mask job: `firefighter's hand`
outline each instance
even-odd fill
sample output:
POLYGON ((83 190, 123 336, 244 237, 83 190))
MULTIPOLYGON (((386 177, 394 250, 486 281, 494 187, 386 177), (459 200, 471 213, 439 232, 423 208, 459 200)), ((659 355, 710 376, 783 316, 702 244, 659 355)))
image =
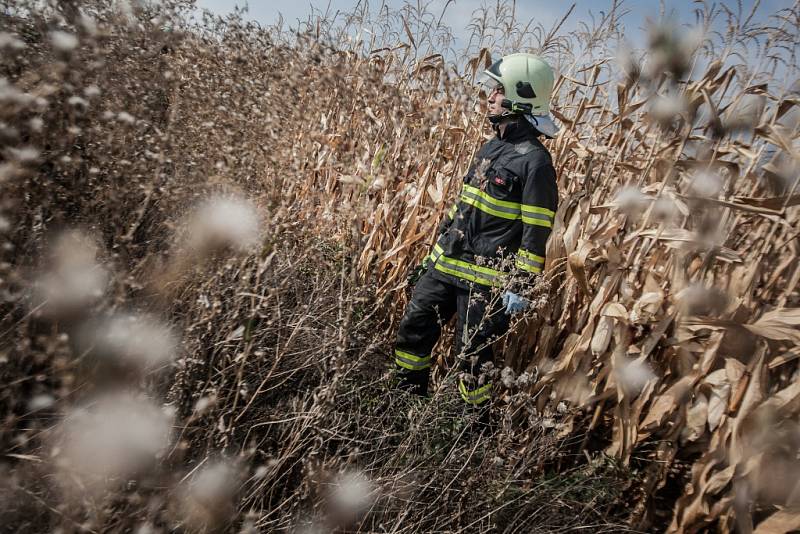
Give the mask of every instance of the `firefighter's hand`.
POLYGON ((527 308, 529 304, 528 300, 510 291, 506 291, 502 297, 502 301, 506 309, 505 312, 508 315, 514 315, 523 311, 527 308))

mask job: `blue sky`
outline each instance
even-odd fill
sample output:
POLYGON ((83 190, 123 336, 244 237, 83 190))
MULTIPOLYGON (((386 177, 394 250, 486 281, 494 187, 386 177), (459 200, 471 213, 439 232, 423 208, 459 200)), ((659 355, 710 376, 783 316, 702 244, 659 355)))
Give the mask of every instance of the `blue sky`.
MULTIPOLYGON (((266 25, 276 21, 280 12, 291 26, 296 26, 299 18, 304 20, 311 11, 311 5, 324 9, 330 3, 331 11, 352 9, 357 0, 298 0, 292 1, 256 0, 198 0, 198 6, 220 14, 229 12, 236 6, 248 5, 250 17, 266 25)), ((646 17, 658 19, 662 3, 658 0, 636 0, 623 3, 623 7, 630 12, 623 20, 627 37, 635 46, 641 46, 645 40, 643 30, 646 17)), ((572 2, 555 0, 517 0, 517 11, 523 19, 533 19, 549 28, 565 13, 572 2)), ((465 28, 475 10, 485 3, 493 3, 497 0, 455 0, 448 8, 444 21, 454 29, 465 28)), ((565 29, 574 29, 579 21, 589 20, 590 9, 596 15, 602 10, 607 10, 612 3, 608 0, 577 0, 575 10, 565 25, 565 29)), ((689 0, 676 1, 665 2, 680 22, 691 23, 694 19, 692 13, 697 4, 689 0)), ((792 5, 794 0, 762 0, 757 12, 758 18, 762 20, 779 9, 792 5)), ((448 0, 423 0, 423 3, 430 3, 432 12, 439 13, 448 0)), ((404 0, 386 0, 390 6, 397 8, 404 4, 404 0)), ((743 0, 744 10, 749 10, 754 4, 754 0, 743 0)), ((735 11, 737 2, 722 0, 735 11)), ((380 0, 369 0, 372 6, 380 5, 380 0)))

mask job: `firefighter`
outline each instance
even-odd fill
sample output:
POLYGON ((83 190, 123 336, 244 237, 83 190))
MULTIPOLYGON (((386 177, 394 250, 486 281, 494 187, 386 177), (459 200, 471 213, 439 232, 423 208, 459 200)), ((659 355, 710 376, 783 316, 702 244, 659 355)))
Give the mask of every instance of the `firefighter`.
POLYGON ((430 253, 408 279, 414 290, 400 323, 394 352, 400 387, 422 396, 427 395, 432 350, 440 336, 442 327, 456 314, 456 352, 460 361, 458 388, 464 401, 484 412, 491 395, 492 383, 484 364, 492 360, 492 343, 509 329, 510 316, 523 311, 529 305, 523 294, 543 268, 546 243, 551 231, 558 199, 556 177, 550 154, 540 140, 541 135, 551 139, 559 130, 549 115, 549 104, 554 82, 553 70, 542 58, 526 53, 515 53, 502 58, 483 73, 487 95, 487 116, 496 135, 481 147, 464 178, 460 196, 440 225, 438 240, 430 253))

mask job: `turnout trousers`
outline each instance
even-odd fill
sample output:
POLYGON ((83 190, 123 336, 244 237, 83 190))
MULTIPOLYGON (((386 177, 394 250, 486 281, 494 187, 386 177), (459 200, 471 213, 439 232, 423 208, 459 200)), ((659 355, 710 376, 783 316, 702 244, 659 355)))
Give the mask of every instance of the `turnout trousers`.
POLYGON ((461 372, 458 382, 458 387, 464 401, 475 406, 482 405, 491 399, 492 382, 485 373, 484 364, 492 361, 492 343, 509 329, 509 321, 499 295, 477 286, 467 289, 442 280, 429 269, 417 282, 400 323, 395 346, 395 362, 398 368, 400 387, 422 396, 427 394, 432 359, 431 353, 441 334, 443 326, 447 324, 453 315, 457 314, 455 347, 461 372))

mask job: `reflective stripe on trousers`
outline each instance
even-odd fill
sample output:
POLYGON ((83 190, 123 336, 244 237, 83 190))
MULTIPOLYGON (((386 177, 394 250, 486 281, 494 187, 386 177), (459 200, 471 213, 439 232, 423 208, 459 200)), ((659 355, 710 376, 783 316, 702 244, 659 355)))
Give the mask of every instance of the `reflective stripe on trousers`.
POLYGON ((459 390, 464 401, 470 404, 476 405, 481 404, 491 399, 492 382, 488 383, 475 389, 468 389, 463 381, 459 379, 459 390))

